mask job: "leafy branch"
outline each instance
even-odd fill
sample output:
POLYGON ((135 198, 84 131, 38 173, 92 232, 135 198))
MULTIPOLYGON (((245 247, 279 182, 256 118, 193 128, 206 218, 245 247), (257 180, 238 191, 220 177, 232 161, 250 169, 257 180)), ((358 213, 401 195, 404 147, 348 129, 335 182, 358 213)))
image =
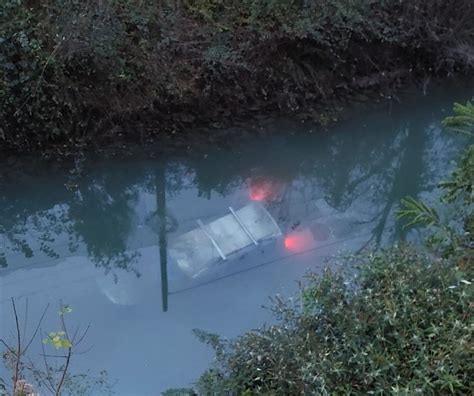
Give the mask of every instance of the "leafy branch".
POLYGON ((474 145, 470 145, 463 154, 459 165, 453 172, 449 180, 440 183, 440 187, 446 191, 443 199, 447 202, 453 202, 459 198, 467 204, 472 204, 474 201, 474 145))
MULTIPOLYGON (((27 394, 34 394, 33 386, 26 381, 24 371, 30 371, 40 386, 44 386, 52 394, 56 396, 61 395, 62 391, 66 384, 71 378, 68 373, 72 356, 78 353, 76 349, 85 337, 89 329, 89 325, 83 332, 79 333, 79 328, 76 329, 70 337, 66 324, 65 315, 73 311, 70 306, 61 304, 59 311, 61 330, 47 333, 42 342, 42 353, 45 369, 44 371, 36 368, 33 363, 26 363, 26 353, 28 349, 38 333, 43 334, 40 328, 42 322, 49 307, 49 304, 43 312, 38 322, 32 335, 29 340, 25 340, 28 311, 28 301, 26 301, 25 310, 24 329, 21 331, 20 321, 16 304, 13 297, 11 301, 15 321, 16 335, 16 339, 15 346, 10 346, 4 339, 0 339, 0 343, 4 346, 5 350, 4 357, 5 362, 12 371, 12 376, 11 395, 16 396, 27 394), (65 364, 58 369, 54 369, 52 364, 48 363, 48 358, 56 358, 65 359, 65 364), (66 352, 54 355, 46 354, 45 345, 51 345, 57 350, 63 350, 66 352)), ((6 392, 7 384, 0 378, 0 390, 6 395, 11 394, 6 392)))
POLYGON ((443 120, 443 125, 447 127, 454 132, 469 136, 470 137, 474 137, 474 104, 469 101, 464 105, 459 103, 454 103, 453 110, 455 114, 454 116, 446 117, 444 121, 443 120))
POLYGON ((437 225, 441 222, 438 214, 436 210, 428 206, 422 202, 412 197, 406 197, 401 200, 402 209, 397 212, 397 219, 407 219, 410 221, 404 225, 405 228, 418 225, 431 227, 429 226, 437 225))

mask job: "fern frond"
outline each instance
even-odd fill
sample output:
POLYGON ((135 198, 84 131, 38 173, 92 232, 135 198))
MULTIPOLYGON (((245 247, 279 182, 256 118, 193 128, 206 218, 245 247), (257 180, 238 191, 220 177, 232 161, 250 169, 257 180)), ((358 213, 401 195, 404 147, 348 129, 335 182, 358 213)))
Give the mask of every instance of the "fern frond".
POLYGON ((401 204, 402 208, 397 212, 397 219, 406 219, 410 221, 404 226, 404 228, 417 225, 431 226, 439 223, 440 219, 438 214, 436 210, 428 206, 422 202, 411 197, 407 197, 401 200, 401 204))
POLYGON ((466 135, 474 138, 474 104, 469 101, 464 105, 459 103, 454 103, 453 110, 455 115, 453 116, 446 117, 444 121, 443 120, 443 125, 447 127, 454 132, 466 135))

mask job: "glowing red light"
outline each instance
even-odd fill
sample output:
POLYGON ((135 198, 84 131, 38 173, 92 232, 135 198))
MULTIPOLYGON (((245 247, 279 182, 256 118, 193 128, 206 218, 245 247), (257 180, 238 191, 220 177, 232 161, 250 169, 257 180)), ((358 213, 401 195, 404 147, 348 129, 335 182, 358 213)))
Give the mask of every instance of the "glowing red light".
POLYGON ((293 236, 289 235, 291 236, 287 236, 284 241, 285 248, 289 250, 297 250, 299 243, 300 242, 297 237, 293 236))
POLYGON ((304 230, 294 232, 286 236, 284 240, 284 245, 286 249, 295 252, 302 252, 309 249, 313 248, 315 245, 315 241, 311 232, 309 229, 302 229, 304 230))
POLYGON ((248 185, 249 189, 249 196, 251 200, 256 201, 270 201, 278 198, 282 193, 285 187, 285 183, 281 180, 269 177, 254 177, 247 180, 248 185))
POLYGON ((274 182, 270 180, 266 180, 260 178, 252 180, 249 187, 250 189, 249 195, 251 200, 258 201, 263 201, 269 199, 275 192, 275 187, 274 182))
POLYGON ((250 199, 254 201, 262 201, 266 199, 267 197, 266 191, 262 189, 255 189, 250 191, 250 199))

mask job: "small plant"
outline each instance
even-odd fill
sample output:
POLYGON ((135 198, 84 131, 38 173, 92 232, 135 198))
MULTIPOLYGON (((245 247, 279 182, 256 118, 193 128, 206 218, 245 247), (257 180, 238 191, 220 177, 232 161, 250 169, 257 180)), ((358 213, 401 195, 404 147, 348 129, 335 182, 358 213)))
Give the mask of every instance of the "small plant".
MULTIPOLYGON (((470 144, 464 152, 461 158, 459 166, 455 170, 449 180, 441 183, 441 187, 446 191, 444 198, 445 202, 452 202, 459 198, 463 203, 468 205, 474 203, 474 145, 470 144)), ((465 106, 456 102, 453 109, 455 115, 448 117, 444 120, 444 125, 452 131, 466 136, 472 140, 474 137, 474 104, 468 101, 465 106)))
POLYGON ((72 344, 70 340, 66 338, 66 334, 63 330, 58 332, 50 332, 47 336, 43 341, 44 344, 50 344, 56 348, 57 349, 62 349, 60 348, 67 349, 72 348, 72 344))
MULTIPOLYGON (((441 220, 437 211, 424 203, 411 197, 402 199, 401 204, 402 208, 397 213, 398 219, 409 219, 405 227, 414 226, 423 226, 435 231, 427 241, 430 246, 442 249, 445 255, 454 254, 460 247, 471 246, 473 240, 474 226, 473 206, 474 202, 474 145, 470 144, 463 153, 459 163, 448 180, 442 182, 438 185, 443 189, 444 193, 441 199, 443 203, 456 205, 458 215, 463 222, 463 233, 456 232, 453 228, 441 220)), ((453 110, 455 115, 446 118, 443 123, 452 131, 464 135, 470 139, 474 138, 474 107, 470 101, 465 105, 455 103, 453 110)))
POLYGON ((464 105, 459 103, 455 103, 453 109, 455 115, 447 117, 444 121, 443 124, 451 130, 458 133, 466 135, 470 137, 474 137, 474 104, 469 101, 464 105))
MULTIPOLYGON (((83 342, 89 330, 89 326, 81 333, 78 327, 71 338, 65 317, 73 311, 69 305, 60 304, 59 314, 61 330, 46 333, 42 338, 42 352, 41 356, 44 367, 40 368, 27 352, 38 333, 43 334, 41 327, 49 307, 45 308, 30 338, 26 339, 26 324, 21 331, 20 320, 15 302, 12 298, 12 305, 16 328, 16 338, 15 347, 1 338, 0 342, 5 348, 3 359, 5 366, 12 371, 12 385, 8 385, 4 379, 0 379, 0 395, 23 396, 37 396, 36 389, 44 388, 52 395, 58 396, 65 393, 77 395, 90 393, 91 389, 98 388, 102 394, 112 394, 112 389, 107 380, 107 375, 104 370, 97 379, 90 379, 88 375, 82 374, 74 375, 70 373, 71 360, 77 351, 77 347, 83 342), (55 350, 54 354, 47 353, 45 346, 52 346, 55 350), (63 359, 63 364, 57 365, 63 359), (58 355, 58 351, 64 351, 58 355)), ((28 299, 25 303, 25 324, 27 323, 28 299)))
POLYGON ((440 219, 438 214, 435 209, 428 206, 422 202, 411 197, 408 197, 401 200, 402 208, 398 213, 398 218, 402 219, 407 217, 411 221, 405 226, 407 227, 415 225, 420 225, 429 227, 440 223, 440 219))

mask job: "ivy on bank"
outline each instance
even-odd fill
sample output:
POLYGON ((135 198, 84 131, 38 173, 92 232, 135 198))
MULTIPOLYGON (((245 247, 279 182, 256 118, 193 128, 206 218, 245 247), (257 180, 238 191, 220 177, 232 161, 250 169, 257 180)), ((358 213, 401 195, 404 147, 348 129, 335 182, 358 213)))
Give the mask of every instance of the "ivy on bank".
POLYGON ((3 0, 0 5, 0 142, 2 147, 20 151, 43 149, 52 146, 71 148, 113 142, 123 136, 132 141, 144 141, 148 136, 159 137, 187 126, 227 119, 233 115, 268 111, 285 113, 304 112, 316 119, 320 116, 310 110, 316 102, 330 104, 332 100, 366 90, 383 92, 413 76, 470 71, 472 67, 474 3, 469 0, 410 0, 394 1, 372 0, 199 0, 195 1, 161 0, 112 0, 86 3, 75 0, 3 0), (140 128, 149 122, 154 128, 140 128))

